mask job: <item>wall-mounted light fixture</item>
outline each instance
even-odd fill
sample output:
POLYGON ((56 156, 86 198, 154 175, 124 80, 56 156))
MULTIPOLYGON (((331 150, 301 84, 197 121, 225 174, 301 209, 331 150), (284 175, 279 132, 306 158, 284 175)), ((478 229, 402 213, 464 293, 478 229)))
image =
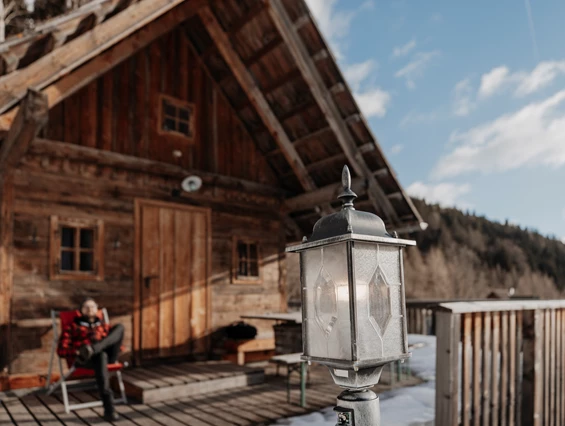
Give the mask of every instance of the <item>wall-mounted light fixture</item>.
POLYGON ((115 249, 117 249, 121 247, 121 242, 117 233, 116 235, 112 242, 112 247, 115 249))
POLYGON ((32 243, 35 247, 38 244, 39 238, 37 235, 37 228, 38 227, 34 226, 32 232, 32 234, 28 236, 28 238, 32 243))

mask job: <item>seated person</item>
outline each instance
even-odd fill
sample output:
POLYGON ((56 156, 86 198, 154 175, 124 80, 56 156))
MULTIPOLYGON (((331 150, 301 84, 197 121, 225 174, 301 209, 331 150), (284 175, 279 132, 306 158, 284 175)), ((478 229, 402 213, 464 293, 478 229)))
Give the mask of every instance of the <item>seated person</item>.
POLYGON ((68 359, 78 367, 89 368, 95 370, 95 378, 104 409, 104 419, 108 421, 117 420, 118 416, 114 411, 113 394, 110 388, 107 365, 116 362, 123 339, 124 329, 123 325, 119 324, 112 326, 101 321, 98 316, 98 306, 92 298, 86 298, 80 306, 81 316, 77 316, 71 324, 62 332, 59 342, 57 352, 59 356, 68 359))

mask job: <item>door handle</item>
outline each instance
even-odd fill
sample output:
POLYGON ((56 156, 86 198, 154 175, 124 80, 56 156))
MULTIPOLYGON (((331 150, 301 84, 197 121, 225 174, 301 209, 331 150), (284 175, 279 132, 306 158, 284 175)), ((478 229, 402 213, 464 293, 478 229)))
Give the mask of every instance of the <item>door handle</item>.
POLYGON ((146 290, 147 289, 149 289, 151 280, 159 278, 159 276, 157 275, 150 275, 152 276, 148 276, 144 277, 144 282, 146 290))

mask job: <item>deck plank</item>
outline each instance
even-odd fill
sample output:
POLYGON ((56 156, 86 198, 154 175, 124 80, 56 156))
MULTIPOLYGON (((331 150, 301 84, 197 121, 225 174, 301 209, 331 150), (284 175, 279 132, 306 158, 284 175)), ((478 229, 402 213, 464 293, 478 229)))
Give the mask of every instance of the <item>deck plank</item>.
POLYGON ((133 369, 129 371, 128 370, 128 374, 123 376, 123 379, 133 384, 130 378, 134 378, 135 380, 144 382, 153 386, 154 387, 150 389, 160 388, 164 388, 172 386, 169 382, 165 381, 160 378, 157 378, 149 374, 141 369, 133 369))
POLYGON ((0 400, 0 424, 5 425, 15 424, 12 420, 7 410, 4 406, 2 400, 0 400))
POLYGON ((35 418, 35 420, 43 426, 61 426, 61 422, 41 401, 37 399, 36 395, 31 394, 23 397, 20 400, 33 415, 35 418))
POLYGON ((38 393, 37 397, 39 401, 63 423, 67 426, 84 426, 84 424, 77 415, 73 412, 69 413, 70 414, 65 413, 63 404, 53 396, 39 395, 38 393))
POLYGON ((162 387, 180 385, 184 384, 184 382, 170 375, 163 375, 162 367, 154 367, 150 369, 141 368, 134 371, 137 373, 138 377, 145 378, 162 382, 166 383, 159 387, 162 387))
POLYGON ((165 404, 157 403, 150 405, 152 406, 138 403, 130 405, 133 410, 142 415, 147 416, 156 422, 153 424, 161 424, 165 426, 184 426, 185 424, 178 421, 166 412, 170 410, 168 406, 164 411, 158 409, 165 404))
POLYGON ((190 377, 190 376, 186 371, 179 368, 176 368, 175 365, 168 365, 166 366, 160 366, 160 367, 157 371, 162 371, 169 375, 174 374, 176 378, 177 379, 181 381, 185 384, 194 382, 197 381, 190 377))
MULTIPOLYGON (((213 426, 213 424, 200 420, 201 419, 191 417, 184 413, 180 411, 175 407, 171 407, 171 406, 163 402, 156 402, 158 403, 148 404, 151 407, 165 414, 176 421, 178 425, 201 426, 213 426)), ((171 425, 174 423, 170 423, 171 425)), ((169 423, 166 424, 169 425, 169 423)))
POLYGON ((36 425, 37 423, 33 416, 23 403, 17 398, 11 398, 3 402, 6 409, 14 421, 18 426, 22 425, 36 425))
POLYGON ((216 426, 233 426, 233 424, 228 422, 224 420, 214 413, 211 414, 203 411, 200 407, 197 408, 193 406, 186 404, 179 400, 174 400, 170 401, 165 401, 165 404, 175 409, 180 413, 184 414, 187 418, 192 419, 197 419, 201 421, 205 424, 216 426))
MULTIPOLYGON (((99 397, 95 397, 95 396, 87 392, 77 392, 72 395, 81 402, 87 402, 100 401, 99 397)), ((136 426, 135 423, 125 417, 121 416, 118 420, 111 422, 117 426, 136 426)), ((104 411, 103 407, 95 407, 90 410, 94 411, 101 419, 103 417, 104 411)))
MULTIPOLYGON (((85 408, 87 409, 73 410, 73 411, 83 422, 89 425, 111 425, 102 419, 96 412, 89 408, 85 408)), ((71 392, 73 393, 69 393, 69 402, 72 404, 81 402, 75 396, 76 392, 71 392)), ((57 399, 63 404, 61 397, 57 394, 57 399)))

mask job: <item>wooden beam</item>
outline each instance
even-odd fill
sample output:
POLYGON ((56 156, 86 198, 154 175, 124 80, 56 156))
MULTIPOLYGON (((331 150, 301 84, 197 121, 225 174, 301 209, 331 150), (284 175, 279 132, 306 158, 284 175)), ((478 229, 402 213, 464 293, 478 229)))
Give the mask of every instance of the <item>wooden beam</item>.
POLYGON ((308 99, 308 100, 292 107, 291 109, 278 115, 278 119, 283 122, 289 119, 306 111, 312 107, 317 105, 313 99, 308 99))
POLYGON ((311 191, 317 188, 307 171, 301 159, 293 146, 280 122, 278 120, 258 86, 238 55, 231 45, 229 37, 223 30, 213 13, 209 7, 203 7, 199 12, 199 16, 207 29, 209 34, 216 44, 224 59, 231 69, 239 83, 256 109, 257 112, 277 142, 281 150, 297 177, 303 188, 307 191, 311 191))
POLYGON ((277 35, 270 41, 266 43, 266 44, 243 61, 246 67, 250 67, 276 48, 280 45, 283 41, 281 37, 277 35))
POLYGON ((41 129, 47 122, 49 109, 46 96, 42 93, 33 89, 29 89, 27 94, 22 101, 18 112, 0 148, 0 173, 17 166, 21 158, 27 151, 31 143, 35 138, 41 129))
POLYGON ((326 49, 321 49, 320 51, 316 53, 312 56, 312 60, 315 62, 321 61, 331 57, 331 56, 328 50, 326 49))
MULTIPOLYGON (((331 132, 331 128, 328 126, 326 126, 300 138, 293 141, 293 146, 297 147, 306 143, 310 141, 324 136, 331 132)), ((270 156, 277 155, 281 153, 280 149, 276 149, 266 153, 265 155, 270 156)))
POLYGON ((289 194, 280 188, 255 182, 197 170, 190 170, 178 166, 104 150, 85 147, 74 144, 61 142, 38 138, 30 145, 29 154, 49 158, 65 158, 72 161, 103 165, 115 169, 139 172, 146 174, 172 177, 180 179, 191 174, 200 175, 204 184, 256 193, 256 194, 282 198, 289 194))
MULTIPOLYGON (((47 95, 50 109, 71 95, 87 85, 125 59, 148 45, 153 41, 169 31, 174 27, 194 15, 200 6, 204 4, 206 0, 192 0, 183 3, 178 7, 171 10, 159 18, 154 17, 155 21, 151 22, 129 37, 116 42, 112 47, 56 82, 49 85, 42 91, 47 95)), ((0 116, 0 130, 8 130, 18 109, 14 108, 9 112, 0 116)), ((89 35, 85 34, 67 45, 63 49, 89 35)), ((93 29, 91 33, 106 26, 106 22, 93 29)), ((40 60, 31 65, 22 72, 35 67, 40 60)), ((131 6, 133 8, 144 2, 131 6)), ((53 52, 49 57, 58 52, 53 52)), ((180 0, 174 0, 176 4, 180 0)), ((112 21, 120 17, 116 16, 112 21)), ((11 78, 7 75, 6 79, 11 78)), ((152 16, 158 13, 154 12, 152 16)), ((149 17, 144 20, 148 21, 149 17)))
MULTIPOLYGON (((301 77, 302 75, 299 69, 294 69, 281 77, 262 87, 261 86, 261 91, 263 94, 265 96, 281 87, 286 84, 301 77)), ((240 104, 235 106, 236 110, 241 110, 248 107, 252 105, 251 101, 249 99, 245 99, 245 101, 240 104)))
POLYGON ((381 209, 392 222, 399 222, 398 216, 394 208, 366 164, 362 154, 356 147, 355 142, 340 114, 336 105, 305 45, 296 30, 281 1, 282 0, 269 0, 268 7, 270 16, 282 37, 285 41, 291 54, 302 73, 304 78, 309 85, 313 96, 326 118, 356 175, 365 177, 369 183, 368 193, 377 210, 381 209))
POLYGON ((304 15, 303 15, 296 20, 293 25, 294 29, 297 31, 298 31, 304 26, 307 24, 309 24, 311 21, 310 15, 307 13, 304 15))
POLYGON ((338 83, 334 85, 329 89, 332 94, 335 95, 342 93, 344 93, 347 89, 344 83, 338 83))
POLYGON ((0 114, 19 103, 28 87, 44 88, 90 60, 98 56, 105 50, 115 45, 180 4, 193 10, 204 3, 204 1, 164 0, 140 1, 128 8, 128 13, 119 14, 65 45, 65 47, 57 50, 41 58, 26 68, 17 73, 4 77, 0 83, 0 114))
POLYGON ((247 10, 245 14, 240 17, 233 23, 229 26, 228 32, 231 36, 238 32, 248 23, 263 12, 265 11, 265 7, 264 0, 260 0, 252 6, 249 10, 247 10))
MULTIPOLYGON (((289 212, 312 209, 321 204, 336 201, 338 196, 344 189, 340 182, 323 187, 311 192, 302 194, 284 201, 284 208, 289 212)), ((366 194, 366 183, 365 179, 356 177, 352 179, 351 189, 359 196, 366 194)))

